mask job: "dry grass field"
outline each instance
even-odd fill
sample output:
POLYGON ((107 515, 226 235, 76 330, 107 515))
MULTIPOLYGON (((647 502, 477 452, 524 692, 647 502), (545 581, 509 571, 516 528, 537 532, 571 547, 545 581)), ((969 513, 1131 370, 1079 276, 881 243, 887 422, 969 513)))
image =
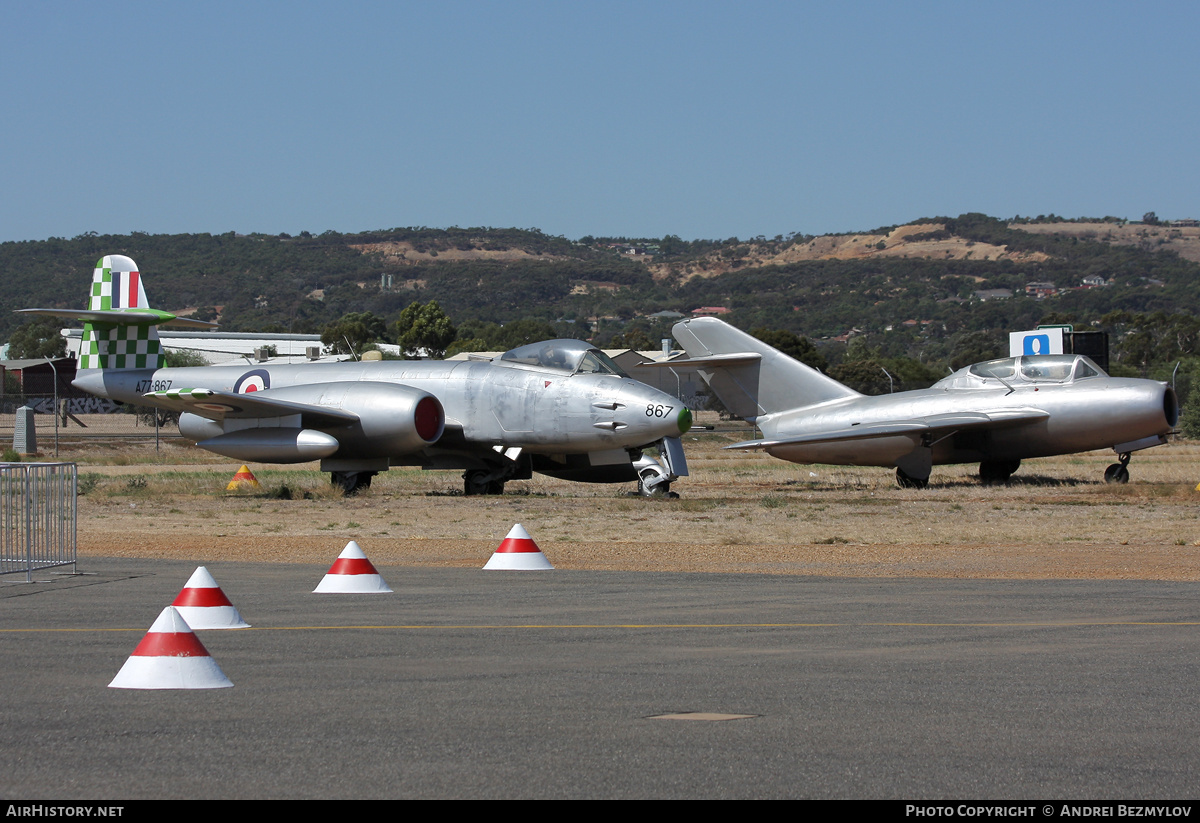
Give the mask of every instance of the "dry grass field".
POLYGON ((514 523, 521 522, 557 568, 796 574, 869 577, 1200 579, 1200 445, 1177 443, 1134 455, 1129 485, 1109 486, 1101 478, 1112 452, 1027 461, 1008 485, 981 486, 973 476, 976 466, 936 467, 927 490, 902 490, 886 469, 793 465, 759 454, 722 451, 720 446, 745 438, 745 432, 694 432, 685 438, 692 475, 675 484, 679 500, 642 499, 631 494, 632 486, 579 484, 543 478, 510 483, 501 497, 463 497, 458 473, 398 469, 377 477, 369 492, 343 499, 315 467, 252 466, 261 489, 226 493, 225 486, 239 466, 188 446, 96 445, 62 448, 60 459, 78 461, 81 481, 79 555, 187 558, 199 563, 232 560, 330 563, 348 540, 355 539, 378 565, 480 567, 514 523))

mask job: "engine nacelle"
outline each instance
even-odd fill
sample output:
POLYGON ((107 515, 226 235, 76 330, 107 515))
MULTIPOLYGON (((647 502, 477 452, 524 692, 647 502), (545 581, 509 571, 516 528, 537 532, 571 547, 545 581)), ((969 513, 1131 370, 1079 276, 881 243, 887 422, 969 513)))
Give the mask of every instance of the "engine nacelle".
POLYGON ((255 394, 260 399, 276 399, 310 406, 351 412, 359 418, 353 423, 337 426, 303 424, 304 412, 278 417, 240 418, 228 417, 219 422, 188 413, 180 415, 179 432, 203 448, 237 459, 261 462, 302 462, 322 458, 389 458, 413 453, 438 441, 444 431, 445 413, 439 400, 428 392, 399 384, 345 381, 265 390, 255 394))

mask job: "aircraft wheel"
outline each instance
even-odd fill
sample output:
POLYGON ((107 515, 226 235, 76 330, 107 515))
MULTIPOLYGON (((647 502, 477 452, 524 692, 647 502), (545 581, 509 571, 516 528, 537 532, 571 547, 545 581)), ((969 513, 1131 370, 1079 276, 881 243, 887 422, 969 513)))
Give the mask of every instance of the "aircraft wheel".
POLYGON ((331 472, 330 483, 342 489, 344 495, 352 496, 365 489, 369 489, 375 472, 331 472))
POLYGON ((659 476, 658 472, 651 468, 643 470, 639 475, 638 484, 638 494, 644 497, 672 497, 677 498, 678 494, 670 492, 670 482, 663 482, 652 486, 648 485, 650 481, 659 476))
POLYGON ((467 470, 463 475, 464 485, 464 494, 468 496, 485 495, 499 495, 504 493, 505 479, 489 479, 493 472, 481 469, 467 470))
POLYGON ((468 496, 485 495, 489 493, 488 471, 476 469, 467 471, 463 473, 464 487, 464 494, 468 496))
POLYGON ((911 488, 922 489, 927 487, 928 483, 928 478, 919 478, 913 477, 907 474, 901 469, 897 468, 896 473, 897 484, 902 488, 911 488))
POLYGON ((982 483, 1000 483, 1007 482, 1010 477, 1020 466, 1020 460, 997 460, 980 462, 979 476, 982 483))
POLYGON ((1104 476, 1106 483, 1115 483, 1124 484, 1128 482, 1129 478, 1129 472, 1125 465, 1121 463, 1113 463, 1105 471, 1104 476))

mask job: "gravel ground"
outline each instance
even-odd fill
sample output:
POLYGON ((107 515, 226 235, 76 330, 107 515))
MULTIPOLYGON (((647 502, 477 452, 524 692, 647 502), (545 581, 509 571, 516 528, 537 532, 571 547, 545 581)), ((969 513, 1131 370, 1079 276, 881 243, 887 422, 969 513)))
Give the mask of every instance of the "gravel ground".
POLYGON ((692 475, 676 484, 679 500, 644 500, 628 493, 632 486, 576 484, 542 478, 510 483, 505 496, 463 498, 457 473, 400 469, 379 476, 369 492, 346 500, 335 494, 314 467, 250 466, 262 484, 260 490, 224 491, 237 465, 211 462, 211 455, 178 447, 142 456, 88 450, 62 456, 80 461, 80 473, 91 486, 80 499, 79 556, 98 556, 329 563, 351 538, 380 566, 481 567, 514 523, 522 523, 556 567, 578 569, 766 573, 864 577, 1029 578, 1200 580, 1200 490, 1200 446, 1172 444, 1137 455, 1131 466, 1133 481, 1125 486, 1108 486, 1099 480, 1113 454, 1098 453, 1027 462, 1008 485, 984 487, 971 476, 976 467, 937 467, 928 490, 900 490, 886 469, 792 465, 761 455, 720 451, 719 446, 744 438, 742 432, 694 435, 688 445, 692 475))

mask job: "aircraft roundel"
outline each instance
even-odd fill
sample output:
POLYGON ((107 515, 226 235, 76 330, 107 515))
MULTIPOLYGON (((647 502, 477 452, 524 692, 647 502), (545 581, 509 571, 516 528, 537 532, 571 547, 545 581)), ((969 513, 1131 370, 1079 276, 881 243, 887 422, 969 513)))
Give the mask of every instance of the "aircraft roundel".
POLYGON ((235 384, 234 389, 235 393, 250 393, 264 390, 270 388, 270 376, 268 371, 264 369, 256 369, 246 373, 239 378, 235 384))

